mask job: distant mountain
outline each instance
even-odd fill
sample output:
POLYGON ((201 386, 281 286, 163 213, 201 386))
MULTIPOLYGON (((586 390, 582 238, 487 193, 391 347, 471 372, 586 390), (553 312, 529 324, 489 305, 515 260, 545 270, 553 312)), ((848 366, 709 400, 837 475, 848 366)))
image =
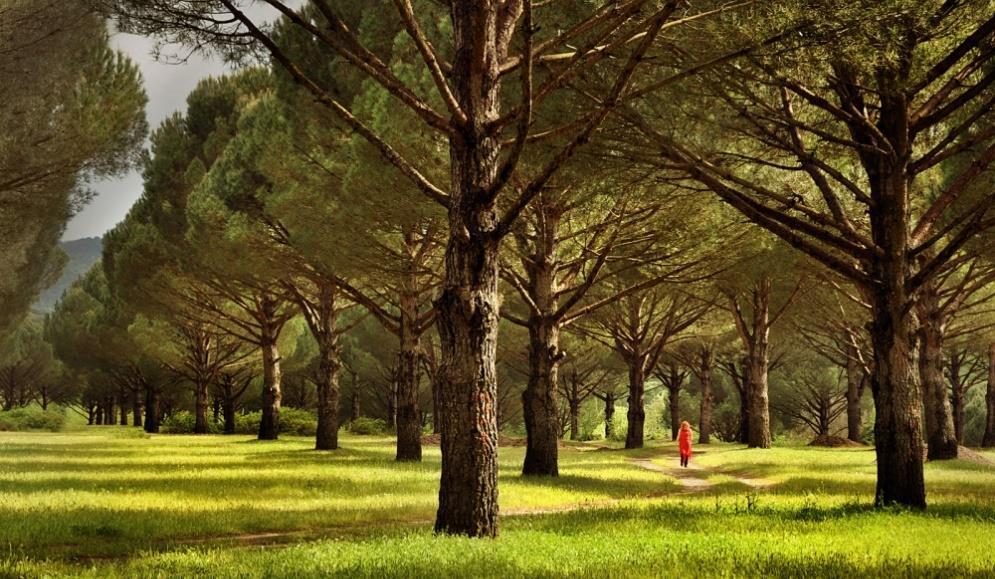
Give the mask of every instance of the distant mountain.
POLYGON ((102 240, 98 236, 69 241, 64 241, 60 243, 61 248, 68 254, 69 258, 60 278, 53 286, 42 292, 34 306, 35 310, 44 313, 52 311, 55 304, 67 288, 101 259, 102 251, 102 240))

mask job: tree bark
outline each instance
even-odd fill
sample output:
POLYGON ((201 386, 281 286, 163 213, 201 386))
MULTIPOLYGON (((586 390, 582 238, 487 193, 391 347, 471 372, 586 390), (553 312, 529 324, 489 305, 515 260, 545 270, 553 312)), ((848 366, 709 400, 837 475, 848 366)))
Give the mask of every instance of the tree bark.
POLYGON ((559 350, 559 329, 557 324, 541 315, 533 313, 529 324, 529 376, 527 385, 522 394, 527 443, 522 475, 558 476, 558 440, 560 432, 559 420, 557 415, 556 386, 558 378, 558 366, 562 356, 559 350))
POLYGON ((421 412, 419 406, 419 382, 418 365, 420 353, 420 329, 416 327, 418 315, 417 298, 417 288, 413 286, 413 274, 408 278, 409 284, 400 294, 400 312, 399 337, 400 343, 398 364, 399 368, 397 386, 397 414, 396 423, 397 428, 396 461, 420 461, 422 457, 421 434, 421 412))
POLYGON ((670 416, 671 436, 672 441, 676 440, 680 426, 680 411, 679 402, 680 386, 678 385, 675 387, 668 387, 668 399, 670 416))
POLYGON ((712 389, 712 370, 714 351, 710 348, 705 347, 701 350, 699 359, 698 376, 701 386, 701 397, 699 423, 699 444, 709 444, 712 427, 714 399, 712 389))
POLYGON ((332 283, 320 283, 318 296, 313 308, 305 308, 307 322, 318 347, 318 366, 315 378, 317 401, 317 424, 315 446, 315 450, 334 450, 338 448, 339 412, 340 389, 339 378, 341 366, 338 323, 339 311, 337 303, 337 289, 332 283))
POLYGON ((958 448, 953 414, 944 379, 942 353, 944 337, 944 322, 935 285, 929 282, 921 291, 916 306, 919 319, 918 341, 919 349, 918 361, 919 377, 923 394, 927 447, 927 459, 932 460, 943 460, 957 458, 958 448))
POLYGON ((142 407, 139 390, 133 390, 131 399, 132 401, 132 410, 133 420, 132 425, 135 427, 140 427, 143 425, 142 414, 142 407))
POLYGON ((988 365, 986 399, 986 426, 982 442, 982 447, 991 447, 995 446, 995 343, 991 343, 988 349, 988 365))
MULTIPOLYGON (((925 508, 926 502, 923 467, 922 414, 922 399, 914 359, 914 335, 916 325, 906 285, 910 272, 910 260, 908 256, 908 192, 905 168, 887 167, 887 174, 878 174, 882 167, 867 163, 875 205, 871 214, 873 241, 883 250, 883 255, 872 262, 874 278, 879 282, 870 289, 872 309, 871 334, 874 360, 871 384, 876 408, 875 447, 877 462, 876 505, 897 504, 925 508)), ((906 105, 902 96, 882 95, 882 125, 885 130, 896 129, 890 125, 907 126, 906 105)), ((903 155, 898 163, 907 163, 911 155, 903 155)), ((907 134, 899 128, 898 134, 907 134)))
POLYGON ((281 380, 282 376, 279 353, 275 340, 267 340, 262 344, 263 376, 262 405, 262 413, 258 435, 258 440, 277 440, 279 432, 279 416, 281 404, 281 380))
POLYGON ((769 350, 769 316, 772 282, 770 278, 764 277, 753 291, 753 327, 752 338, 748 351, 749 360, 746 377, 747 398, 749 413, 747 445, 752 448, 770 448, 772 441, 770 429, 770 418, 768 388, 769 350))
POLYGON ((605 437, 607 441, 612 438, 614 434, 614 428, 613 421, 615 410, 615 395, 612 393, 606 393, 603 399, 605 406, 604 405, 605 425, 605 437))
POLYGON ((334 450, 338 448, 339 412, 339 399, 340 395, 339 380, 341 366, 337 336, 333 331, 322 337, 319 344, 318 361, 318 368, 316 378, 317 400, 317 413, 318 417, 315 446, 315 450, 334 450))
POLYGON ((858 353, 854 344, 848 342, 845 372, 847 381, 846 407, 847 419, 847 436, 849 440, 856 442, 862 442, 863 423, 861 403, 863 392, 866 382, 866 376, 863 369, 857 360, 858 353))
POLYGON ((627 360, 629 368, 629 388, 627 417, 628 421, 625 448, 630 449, 642 448, 644 444, 645 402, 645 381, 644 358, 631 358, 627 360))
POLYGON ((160 407, 159 394, 158 390, 146 384, 145 389, 145 410, 144 431, 150 433, 158 433, 159 429, 160 407))
POLYGON ((449 238, 447 242, 442 293, 437 302, 438 327, 441 340, 441 430, 442 471, 435 531, 477 537, 497 536, 497 443, 498 439, 496 357, 499 315, 497 215, 492 196, 486 194, 496 181, 499 164, 500 138, 488 125, 500 116, 500 67, 508 41, 498 39, 498 10, 495 2, 455 2, 451 4, 454 46, 452 76, 455 97, 466 117, 450 137, 451 191, 449 201, 449 238))
POLYGON ((580 438, 579 421, 580 407, 580 403, 574 399, 569 402, 570 435, 570 440, 577 442, 580 438))
POLYGON ((195 383, 195 419, 194 434, 208 434, 208 429, 209 388, 209 385, 206 380, 200 379, 195 383))

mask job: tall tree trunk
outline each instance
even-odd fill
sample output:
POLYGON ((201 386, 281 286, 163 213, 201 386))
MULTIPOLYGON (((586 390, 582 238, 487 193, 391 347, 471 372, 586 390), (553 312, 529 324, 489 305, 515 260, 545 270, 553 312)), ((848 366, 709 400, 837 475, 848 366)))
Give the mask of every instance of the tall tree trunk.
POLYGON ((224 434, 235 434, 236 428, 236 405, 234 400, 230 398, 226 398, 222 404, 223 423, 224 425, 223 430, 224 434))
POLYGON ((208 434, 209 385, 204 377, 199 377, 195 384, 195 417, 194 434, 208 434))
POLYGON ((570 435, 570 440, 577 442, 580 438, 579 422, 580 406, 580 402, 573 397, 569 402, 570 435))
POLYGON ((123 389, 122 389, 120 401, 120 414, 119 425, 124 426, 128 426, 129 420, 128 397, 123 389))
POLYGON ((103 421, 104 409, 102 405, 98 404, 96 409, 95 420, 95 425, 103 425, 103 421))
POLYGON ((700 352, 698 371, 698 376, 701 386, 701 397, 699 421, 699 444, 709 444, 712 429, 714 401, 712 383, 712 368, 714 360, 714 350, 710 347, 703 347, 700 352))
MULTIPOLYGON (((908 252, 908 196, 906 170, 901 168, 886 175, 871 175, 872 196, 877 202, 871 213, 873 240, 883 251, 883 255, 873 262, 877 284, 871 289, 872 321, 870 325, 874 360, 871 382, 876 411, 875 432, 875 448, 877 460, 877 478, 876 503, 880 505, 898 504, 926 508, 923 466, 922 415, 922 399, 914 359, 916 323, 906 285, 910 272, 908 252)), ((902 96, 882 98, 882 122, 885 129, 893 129, 892 124, 904 125, 902 120, 893 118, 895 108, 907 110, 902 96), (891 99, 902 101, 896 105, 891 99)), ((907 163, 910 155, 903 155, 898 163, 907 163)), ((871 166, 872 170, 879 171, 881 167, 871 166)))
POLYGON ((644 444, 645 404, 645 372, 644 367, 645 359, 641 357, 631 357, 627 360, 629 368, 629 389, 627 417, 628 421, 625 448, 630 449, 642 448, 644 444))
POLYGON ((397 432, 396 461, 420 461, 422 457, 421 434, 421 412, 419 406, 419 384, 418 365, 420 353, 417 300, 417 288, 413 286, 413 273, 408 277, 409 285, 402 290, 400 298, 399 365, 397 388, 397 432))
POLYGON ((277 342, 281 326, 275 320, 277 304, 270 297, 266 296, 261 299, 261 309, 260 330, 263 371, 263 381, 261 401, 262 410, 258 436, 258 440, 277 440, 280 428, 279 419, 282 398, 281 387, 282 374, 281 365, 281 360, 277 342))
MULTIPOLYGON (((319 344, 318 361, 318 366, 316 378, 317 400, 317 411, 318 419, 315 446, 315 450, 334 450, 338 448, 339 412, 339 400, 340 396, 339 377, 341 366, 337 336, 333 326, 328 333, 322 336, 319 344)), ((334 325, 336 321, 330 321, 334 325)))
POLYGON ((351 395, 350 410, 350 420, 354 422, 361 417, 361 409, 359 392, 356 384, 355 375, 354 373, 353 388, 351 395))
POLYGON ((498 38, 496 2, 455 2, 451 4, 454 45, 452 76, 455 97, 467 118, 450 137, 450 164, 449 235, 445 255, 445 270, 442 293, 437 302, 438 328, 441 340, 441 375, 442 471, 435 531, 479 537, 496 537, 498 508, 497 493, 498 447, 496 352, 499 319, 498 264, 499 239, 494 235, 497 217, 493 199, 485 194, 496 181, 499 164, 500 137, 488 124, 499 117, 500 97, 499 67, 508 45, 498 38))
POLYGON ((748 393, 747 399, 749 412, 747 445, 752 448, 770 448, 772 441, 770 429, 770 418, 768 388, 769 348, 769 316, 772 282, 769 277, 763 277, 753 291, 753 332, 748 354, 749 358, 745 382, 748 393))
POLYGON ((863 442, 862 433, 863 429, 861 401, 866 380, 864 370, 858 362, 856 346, 848 341, 847 350, 846 366, 847 392, 846 396, 847 432, 848 439, 855 442, 863 442))
POLYGON ((158 389, 145 384, 145 412, 144 431, 150 433, 155 433, 159 432, 160 405, 158 389))
POLYGON ((987 387, 985 401, 986 399, 986 426, 982 442, 982 447, 991 447, 995 446, 995 343, 990 343, 988 350, 987 387))
POLYGON ((953 416, 955 440, 958 445, 962 445, 964 438, 964 427, 966 418, 965 413, 965 393, 959 385, 955 384, 953 390, 951 397, 951 401, 953 416))
POLYGON ((555 290, 557 263, 555 259, 557 239, 562 211, 553 200, 544 198, 536 206, 536 219, 534 236, 530 241, 520 242, 521 247, 533 249, 529 255, 522 259, 528 278, 528 293, 533 302, 528 319, 529 341, 528 349, 529 373, 526 387, 522 394, 523 412, 527 438, 526 452, 523 469, 523 475, 558 476, 558 439, 562 431, 559 422, 557 397, 558 367, 563 355, 559 348, 559 320, 554 316, 559 306, 555 290))
POLYGON ((927 459, 932 460, 941 460, 957 458, 958 446, 955 431, 953 414, 944 379, 942 353, 944 337, 944 325, 943 314, 940 310, 939 297, 934 283, 929 283, 921 290, 916 306, 919 319, 918 340, 919 349, 918 362, 919 377, 923 394, 927 447, 927 459))
POLYGON ((132 425, 135 427, 140 427, 143 425, 142 414, 142 406, 140 392, 138 389, 132 391, 131 399, 132 403, 132 410, 133 420, 132 425))
POLYGON ((318 366, 315 378, 317 403, 317 424, 315 446, 315 450, 334 450, 338 448, 339 412, 340 389, 339 384, 339 377, 342 365, 340 355, 338 321, 339 313, 336 288, 332 283, 320 283, 317 300, 313 308, 306 308, 308 325, 318 345, 318 366))
POLYGON ((606 440, 611 439, 614 435, 614 425, 613 423, 615 411, 615 397, 614 393, 606 393, 604 397, 605 435, 606 440))
POLYGON ((557 323, 533 312, 529 321, 529 376, 527 385, 522 395, 527 442, 523 471, 523 475, 558 476, 558 439, 561 431, 557 414, 556 389, 559 362, 562 357, 559 347, 559 329, 557 323))
POLYGON ((680 413, 679 400, 680 388, 679 385, 675 387, 668 387, 668 399, 670 415, 671 439, 673 441, 677 439, 678 433, 680 426, 680 413))
POLYGON ((750 417, 751 405, 749 400, 750 394, 746 383, 749 372, 749 359, 745 356, 741 362, 741 366, 737 366, 733 362, 732 367, 733 372, 739 373, 739 377, 733 377, 734 385, 739 398, 739 408, 740 414, 739 429, 737 435, 737 441, 744 444, 748 443, 750 428, 750 417))

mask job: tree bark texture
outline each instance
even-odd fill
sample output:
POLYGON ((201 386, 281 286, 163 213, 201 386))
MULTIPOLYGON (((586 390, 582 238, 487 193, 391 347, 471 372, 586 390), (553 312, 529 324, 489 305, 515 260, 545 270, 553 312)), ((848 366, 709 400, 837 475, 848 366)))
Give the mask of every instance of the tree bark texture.
POLYGON ((943 460, 956 458, 958 454, 958 447, 951 404, 948 395, 943 373, 944 316, 940 309, 939 298, 935 284, 929 283, 921 291, 916 305, 919 326, 918 335, 918 361, 919 377, 923 394, 927 447, 927 459, 932 460, 943 460))

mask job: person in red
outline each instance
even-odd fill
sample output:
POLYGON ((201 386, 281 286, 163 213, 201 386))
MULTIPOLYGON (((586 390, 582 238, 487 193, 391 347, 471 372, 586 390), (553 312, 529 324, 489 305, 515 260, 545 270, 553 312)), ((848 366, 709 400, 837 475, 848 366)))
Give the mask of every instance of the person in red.
POLYGON ((683 467, 687 467, 692 453, 692 431, 691 426, 687 421, 683 421, 681 424, 678 436, 678 441, 681 465, 683 467))

